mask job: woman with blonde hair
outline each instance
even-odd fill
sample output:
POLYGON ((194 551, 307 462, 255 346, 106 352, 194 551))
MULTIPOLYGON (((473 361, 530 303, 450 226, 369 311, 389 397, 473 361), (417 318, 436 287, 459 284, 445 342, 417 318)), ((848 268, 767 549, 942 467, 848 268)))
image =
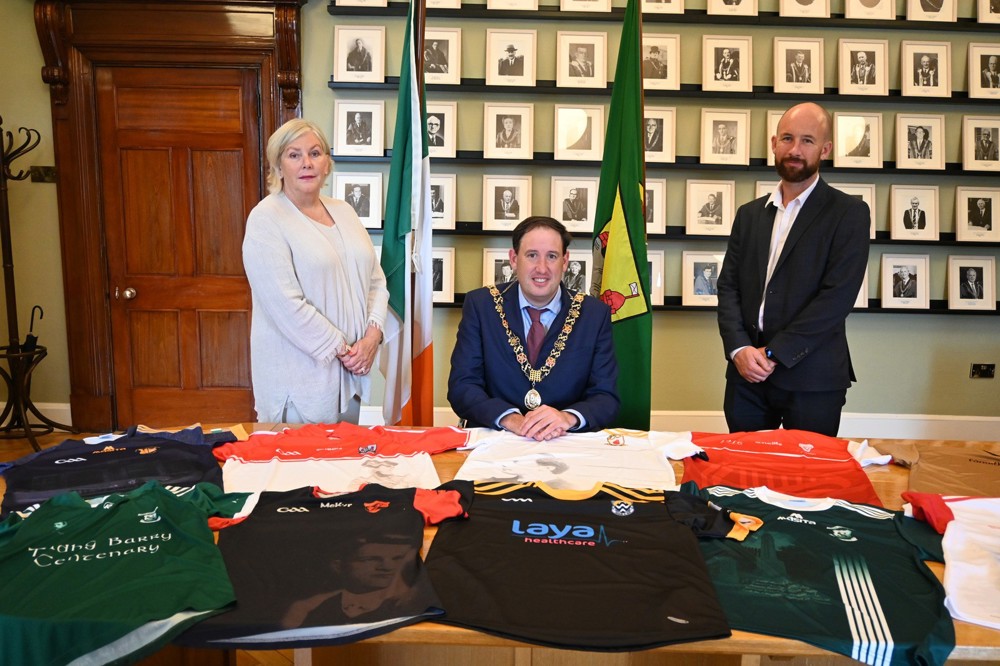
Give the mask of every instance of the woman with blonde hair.
POLYGON ((243 246, 244 267, 252 289, 251 362, 255 408, 260 422, 317 423, 358 422, 361 401, 370 399, 370 371, 381 341, 388 300, 385 278, 368 235, 353 208, 347 202, 320 195, 332 170, 329 143, 316 123, 294 118, 277 129, 267 141, 268 195, 249 213, 243 246))

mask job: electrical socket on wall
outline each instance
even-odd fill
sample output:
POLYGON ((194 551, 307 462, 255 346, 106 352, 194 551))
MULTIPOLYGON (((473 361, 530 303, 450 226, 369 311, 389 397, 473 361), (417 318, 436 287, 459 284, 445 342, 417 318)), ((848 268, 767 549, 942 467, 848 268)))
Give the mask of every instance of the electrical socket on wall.
POLYGON ((991 379, 995 377, 995 364, 991 363, 972 363, 970 370, 970 378, 987 378, 991 379))

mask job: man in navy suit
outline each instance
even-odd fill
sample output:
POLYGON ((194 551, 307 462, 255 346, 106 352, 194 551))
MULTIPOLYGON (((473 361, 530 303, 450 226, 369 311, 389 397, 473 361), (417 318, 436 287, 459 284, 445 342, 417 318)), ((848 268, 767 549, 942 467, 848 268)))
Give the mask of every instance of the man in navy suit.
POLYGON ((553 218, 536 216, 525 219, 515 228, 509 257, 517 280, 471 291, 465 297, 448 384, 448 399, 457 416, 466 420, 468 427, 491 427, 510 431, 542 442, 570 431, 595 431, 612 425, 621 407, 616 388, 618 370, 612 342, 610 311, 604 302, 580 292, 570 293, 561 283, 569 261, 568 248, 571 237, 562 224, 553 218), (532 325, 542 337, 536 361, 528 359, 532 325))
POLYGON ((836 436, 847 389, 855 379, 848 348, 845 321, 859 293, 868 260, 870 212, 865 202, 834 189, 819 177, 820 161, 828 157, 832 149, 830 116, 823 108, 810 102, 792 107, 782 117, 771 143, 780 183, 773 193, 738 208, 718 284, 718 323, 728 364, 724 408, 730 431, 754 431, 783 426, 836 436))

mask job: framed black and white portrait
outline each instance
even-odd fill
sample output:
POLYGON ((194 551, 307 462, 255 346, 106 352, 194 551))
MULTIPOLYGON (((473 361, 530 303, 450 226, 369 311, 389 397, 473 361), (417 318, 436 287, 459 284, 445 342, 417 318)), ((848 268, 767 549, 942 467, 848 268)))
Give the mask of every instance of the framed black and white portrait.
POLYGON ((492 10, 519 10, 538 11, 538 0, 487 0, 487 9, 492 10))
POLYGON ((531 216, 532 188, 532 176, 483 175, 483 230, 491 230, 510 231, 523 219, 531 216))
POLYGON ((769 196, 774 192, 780 182, 776 180, 771 180, 761 181, 755 181, 755 198, 769 196))
POLYGON ((968 94, 970 98, 1000 99, 1000 43, 969 43, 968 48, 968 67, 969 77, 968 94))
POLYGON ((884 96, 888 95, 888 40, 861 40, 839 39, 838 71, 839 94, 852 95, 884 96))
POLYGON ((860 19, 895 20, 895 4, 894 0, 845 0, 845 18, 850 19, 860 19))
POLYGON ((560 11, 598 12, 611 12, 611 0, 560 0, 560 11))
POLYGON ((354 209, 365 228, 377 229, 382 227, 382 173, 348 173, 337 171, 334 175, 333 194, 334 198, 345 200, 354 209))
POLYGON ((939 240, 939 187, 935 185, 892 185, 890 189, 890 237, 894 240, 921 240, 934 241, 939 240))
POLYGON ((455 247, 434 247, 432 251, 432 303, 453 303, 455 287, 455 247))
POLYGON ((995 281, 996 283, 995 260, 994 256, 971 256, 949 255, 948 260, 947 288, 948 298, 948 310, 996 310, 995 281))
POLYGON ((774 92, 783 93, 824 94, 824 38, 784 38, 774 37, 774 92))
POLYGON ((643 33, 642 38, 642 68, 643 88, 651 90, 680 90, 680 36, 675 34, 643 33))
POLYGON ((906 20, 914 21, 957 22, 957 0, 907 0, 906 7, 906 20))
POLYGON ((682 306, 718 306, 717 287, 717 282, 725 256, 725 252, 704 252, 684 251, 682 255, 682 306))
POLYGON ((592 278, 593 264, 593 253, 589 250, 574 250, 570 249, 566 272, 564 273, 562 281, 564 286, 568 289, 589 293, 589 290, 592 278))
POLYGON ((700 161, 704 164, 749 165, 750 109, 710 109, 702 108, 701 113, 701 140, 700 161))
POLYGON ((334 79, 339 82, 359 82, 382 83, 385 77, 385 26, 370 26, 336 25, 334 39, 334 79))
POLYGON ((941 114, 911 114, 897 113, 896 118, 896 167, 903 169, 945 169, 945 116, 941 114))
POLYGON ((430 178, 430 196, 432 229, 455 229, 457 215, 456 210, 456 174, 432 174, 430 178))
POLYGON ((516 274, 510 262, 509 253, 509 249, 485 248, 483 251, 483 274, 482 276, 483 286, 487 286, 493 284, 499 284, 512 281, 516 279, 516 274))
POLYGON ((384 155, 384 104, 383 100, 369 101, 355 101, 337 100, 334 107, 335 125, 334 153, 338 155, 355 156, 376 156, 380 157, 384 155))
POLYGON ((554 105, 554 129, 555 133, 554 160, 602 160, 604 147, 603 143, 605 130, 603 105, 558 105, 554 105))
POLYGON ((962 139, 963 143, 963 169, 981 171, 1000 171, 1000 151, 998 147, 1000 143, 1000 116, 977 116, 965 115, 963 119, 962 139))
POLYGON ((684 14, 685 8, 684 0, 640 0, 640 11, 644 14, 684 14))
POLYGON ((666 234, 666 195, 667 187, 665 178, 647 178, 645 182, 644 198, 646 231, 647 236, 654 234, 666 234))
POLYGON ((830 0, 780 0, 779 5, 779 16, 784 17, 828 18, 831 16, 830 7, 830 0))
POLYGON ((461 81, 461 28, 428 28, 425 33, 423 64, 425 83, 459 85, 461 81))
POLYGON ((665 293, 664 276, 664 262, 665 252, 662 250, 647 250, 647 262, 649 266, 650 305, 663 305, 665 293))
POLYGON ((929 309, 930 275, 930 255, 894 254, 883 254, 881 258, 881 294, 882 306, 886 308, 921 309, 929 309))
POLYGON ((765 141, 766 159, 767 166, 775 166, 775 159, 772 146, 772 137, 776 137, 778 124, 785 111, 786 110, 780 110, 769 109, 766 113, 767 132, 765 141))
POLYGON ((757 0, 707 0, 706 7, 706 14, 711 15, 757 16, 758 6, 757 0))
POLYGON ((729 236, 735 211, 734 205, 735 197, 735 181, 707 180, 686 180, 686 234, 692 235, 729 236))
POLYGON ((900 46, 901 82, 901 91, 904 96, 925 97, 951 97, 951 42, 937 42, 903 41, 900 46))
POLYGON ((387 7, 387 0, 336 0, 336 6, 348 6, 371 7, 387 7))
POLYGON ((496 104, 486 103, 484 107, 484 157, 490 159, 531 159, 533 155, 533 104, 496 104))
POLYGON ((426 126, 428 138, 428 154, 432 157, 441 157, 454 158, 456 154, 457 132, 457 102, 435 102, 426 104, 426 126))
POLYGON ((594 88, 607 89, 607 32, 578 32, 558 31, 557 36, 557 72, 556 83, 557 87, 594 88))
POLYGON ((643 130, 643 138, 645 158, 646 163, 672 163, 676 161, 676 107, 661 107, 645 105, 644 109, 643 130))
POLYGON ((521 86, 534 87, 536 83, 536 48, 537 30, 508 30, 486 29, 486 65, 485 69, 487 85, 507 86, 521 86))
POLYGON ((834 167, 883 168, 882 146, 882 117, 880 113, 834 112, 834 167))
POLYGON ((553 176, 551 180, 550 209, 550 216, 562 222, 570 232, 589 233, 593 231, 599 182, 599 177, 553 176))
POLYGON ((702 35, 702 87, 704 91, 752 92, 752 36, 736 36, 702 35))
POLYGON ((956 240, 962 242, 1000 242, 1000 188, 964 187, 956 187, 955 223, 956 240))
POLYGON ((977 0, 977 11, 976 15, 978 23, 1000 23, 1000 4, 995 0, 977 0))
POLYGON ((870 239, 875 239, 878 218, 876 210, 877 200, 876 191, 876 186, 871 183, 862 184, 856 183, 845 183, 829 182, 832 187, 861 200, 868 204, 870 211, 870 239))

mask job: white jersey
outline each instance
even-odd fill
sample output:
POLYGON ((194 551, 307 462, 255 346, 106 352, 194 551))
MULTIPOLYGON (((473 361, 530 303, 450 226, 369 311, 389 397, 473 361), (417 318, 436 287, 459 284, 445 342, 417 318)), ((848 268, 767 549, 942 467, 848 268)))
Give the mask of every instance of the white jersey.
POLYGON ((435 488, 441 484, 429 453, 419 453, 411 455, 379 456, 368 456, 357 458, 286 460, 273 459, 265 460, 243 460, 229 457, 223 465, 223 482, 227 492, 284 491, 310 486, 318 487, 327 492, 355 492, 367 483, 376 483, 389 488, 435 488))
POLYGON ((673 433, 652 433, 619 429, 611 429, 590 433, 569 433, 550 441, 540 442, 504 431, 478 441, 455 477, 460 480, 510 482, 541 482, 558 490, 584 490, 606 482, 633 488, 677 490, 676 479, 669 459, 690 456, 698 451, 686 436, 673 433))
POLYGON ((909 501, 906 511, 928 522, 943 534, 942 548, 946 564, 944 579, 946 594, 945 604, 953 618, 1000 630, 1000 497, 953 497, 927 493, 906 493, 902 496, 909 501))

